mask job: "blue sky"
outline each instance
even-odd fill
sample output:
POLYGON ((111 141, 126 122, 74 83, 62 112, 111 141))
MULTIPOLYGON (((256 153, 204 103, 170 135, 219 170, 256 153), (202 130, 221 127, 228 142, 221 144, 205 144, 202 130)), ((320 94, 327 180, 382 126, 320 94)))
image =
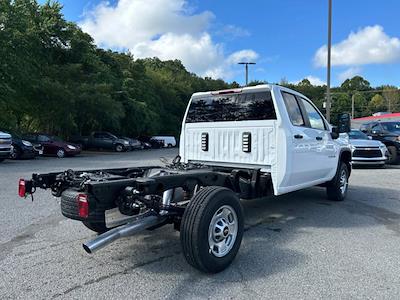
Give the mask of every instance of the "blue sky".
MULTIPOLYGON (((255 0, 251 1, 179 0, 116 0, 107 2, 95 1, 62 0, 65 17, 69 20, 78 22, 84 30, 91 34, 99 46, 125 51, 129 49, 136 57, 158 56, 163 59, 180 58, 189 70, 204 76, 222 77, 229 81, 235 80, 243 84, 244 74, 241 66, 236 65, 237 60, 255 60, 258 64, 250 69, 250 79, 265 80, 278 83, 283 77, 292 83, 309 76, 315 83, 326 82, 326 70, 324 66, 324 49, 320 49, 327 42, 327 0, 255 0)), ((377 1, 373 0, 333 0, 333 62, 332 77, 333 85, 338 85, 348 76, 361 75, 370 81, 372 85, 389 84, 400 86, 400 30, 399 21, 400 1, 396 0, 377 1)))

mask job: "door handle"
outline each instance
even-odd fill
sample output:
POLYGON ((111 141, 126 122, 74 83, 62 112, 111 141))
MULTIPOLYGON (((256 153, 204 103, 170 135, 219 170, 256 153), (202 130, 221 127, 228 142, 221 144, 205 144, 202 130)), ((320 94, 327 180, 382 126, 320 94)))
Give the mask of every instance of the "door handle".
POLYGON ((323 138, 319 136, 318 137, 317 135, 316 140, 321 141, 323 138))
POLYGON ((299 134, 295 134, 297 135, 294 135, 294 138, 298 139, 302 139, 303 137, 303 136, 299 134))

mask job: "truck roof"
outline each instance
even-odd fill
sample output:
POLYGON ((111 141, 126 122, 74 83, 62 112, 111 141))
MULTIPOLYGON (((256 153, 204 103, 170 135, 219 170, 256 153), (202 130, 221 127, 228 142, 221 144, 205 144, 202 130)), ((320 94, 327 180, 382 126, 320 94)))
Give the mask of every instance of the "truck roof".
POLYGON ((273 86, 277 86, 278 85, 268 84, 263 84, 261 85, 252 86, 246 87, 242 87, 229 89, 223 90, 210 91, 204 92, 197 92, 192 95, 195 96, 205 96, 219 94, 228 94, 232 92, 240 92, 253 91, 260 90, 258 91, 267 90, 271 90, 273 86))

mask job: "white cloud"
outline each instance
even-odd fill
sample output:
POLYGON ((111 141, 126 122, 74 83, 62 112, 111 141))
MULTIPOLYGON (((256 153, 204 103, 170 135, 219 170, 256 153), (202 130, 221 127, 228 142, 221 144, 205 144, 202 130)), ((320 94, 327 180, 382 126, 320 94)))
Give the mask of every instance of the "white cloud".
POLYGON ((350 67, 338 75, 338 79, 342 82, 346 80, 347 79, 352 78, 357 75, 360 75, 361 69, 360 67, 350 67))
POLYGON ((236 64, 240 62, 253 62, 258 58, 258 54, 254 51, 249 49, 244 49, 246 50, 241 50, 236 52, 232 54, 227 58, 227 62, 230 64, 236 64))
MULTIPOLYGON (((376 25, 374 26, 368 26, 359 30, 356 32, 351 32, 346 39, 332 46, 331 60, 333 66, 342 65, 358 65, 371 64, 388 63, 400 61, 400 39, 395 37, 391 37, 386 34, 382 26, 376 25)), ((326 66, 327 54, 327 46, 325 45, 318 49, 314 57, 314 62, 317 66, 322 67, 326 66)))
MULTIPOLYGON (((207 29, 215 17, 212 13, 207 11, 197 14, 192 14, 186 0, 152 0, 150 5, 148 0, 119 0, 115 6, 107 2, 102 2, 90 11, 85 13, 80 25, 83 30, 91 35, 99 46, 109 48, 121 50, 128 50, 137 58, 152 57, 156 56, 163 60, 174 59, 180 59, 187 69, 202 76, 209 76, 215 78, 229 78, 232 74, 231 66, 235 63, 236 58, 247 59, 254 59, 259 56, 253 50, 241 50, 229 55, 225 54, 223 44, 215 43, 207 29)), ((232 31, 236 27, 230 27, 232 31)))
MULTIPOLYGON (((308 79, 312 85, 319 86, 327 85, 326 84, 326 82, 319 78, 315 76, 311 75, 308 76, 304 78, 304 79, 308 79)), ((301 80, 298 80, 291 83, 296 84, 297 84, 301 82, 303 79, 301 80)))

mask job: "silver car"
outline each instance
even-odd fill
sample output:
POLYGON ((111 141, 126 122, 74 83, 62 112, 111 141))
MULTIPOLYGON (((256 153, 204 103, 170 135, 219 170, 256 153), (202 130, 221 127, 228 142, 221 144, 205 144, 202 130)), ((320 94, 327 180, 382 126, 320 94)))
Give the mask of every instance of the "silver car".
POLYGON ((0 131, 0 162, 9 157, 12 149, 12 142, 11 135, 0 131))
POLYGON ((364 133, 359 130, 352 130, 348 133, 352 151, 352 165, 384 165, 388 158, 388 151, 385 145, 379 141, 373 140, 364 133))

